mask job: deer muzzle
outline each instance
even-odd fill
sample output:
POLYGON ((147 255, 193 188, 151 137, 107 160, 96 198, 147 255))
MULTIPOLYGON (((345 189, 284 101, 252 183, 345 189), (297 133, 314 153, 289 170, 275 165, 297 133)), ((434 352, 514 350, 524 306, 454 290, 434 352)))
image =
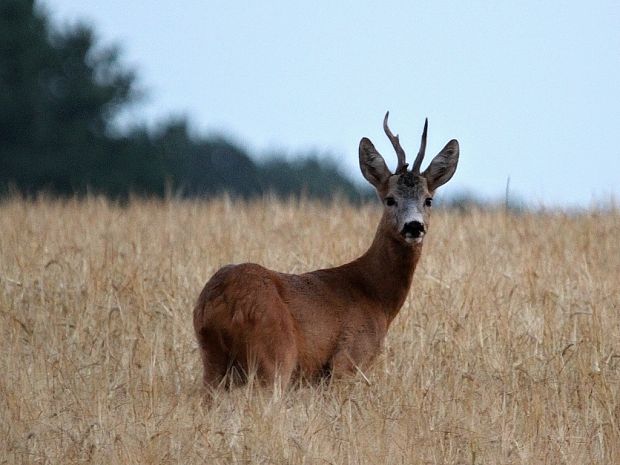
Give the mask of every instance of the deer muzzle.
POLYGON ((418 221, 410 221, 405 224, 400 234, 406 239, 419 239, 423 237, 426 231, 424 224, 418 221))

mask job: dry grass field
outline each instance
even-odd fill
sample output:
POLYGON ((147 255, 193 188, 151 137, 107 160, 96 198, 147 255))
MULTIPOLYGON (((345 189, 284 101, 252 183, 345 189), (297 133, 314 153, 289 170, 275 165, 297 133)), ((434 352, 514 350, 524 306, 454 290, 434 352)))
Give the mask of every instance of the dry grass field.
POLYGON ((205 281, 224 263, 254 261, 281 271, 300 272, 339 264, 359 256, 369 244, 380 215, 378 208, 267 200, 248 204, 230 202, 134 201, 124 208, 94 198, 86 201, 4 201, 0 206, 0 464, 522 464, 620 464, 620 212, 568 215, 559 213, 510 215, 503 212, 435 212, 408 300, 388 333, 385 350, 366 374, 316 386, 298 386, 284 392, 252 385, 207 396, 201 384, 201 368, 191 321, 192 306, 205 281))

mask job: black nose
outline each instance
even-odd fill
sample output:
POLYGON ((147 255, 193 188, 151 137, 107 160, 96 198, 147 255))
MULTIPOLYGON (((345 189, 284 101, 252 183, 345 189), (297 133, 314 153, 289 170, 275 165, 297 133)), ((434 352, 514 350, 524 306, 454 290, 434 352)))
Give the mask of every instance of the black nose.
POLYGON ((413 221, 405 224, 401 233, 404 236, 410 235, 414 238, 418 238, 425 232, 425 228, 423 224, 417 221, 413 221))

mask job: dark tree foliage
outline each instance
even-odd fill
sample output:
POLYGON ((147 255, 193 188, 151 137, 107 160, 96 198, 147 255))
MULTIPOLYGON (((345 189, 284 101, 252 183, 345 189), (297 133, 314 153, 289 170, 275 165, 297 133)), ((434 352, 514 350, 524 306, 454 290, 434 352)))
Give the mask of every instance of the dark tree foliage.
POLYGON ((222 138, 194 138, 189 135, 188 124, 183 119, 168 123, 153 135, 152 142, 159 158, 163 160, 165 172, 168 176, 168 183, 178 192, 185 196, 211 196, 225 192, 248 199, 261 193, 256 166, 244 152, 222 138))
POLYGON ((101 47, 90 27, 80 24, 59 31, 51 26, 47 14, 32 0, 0 0, 0 194, 13 186, 23 193, 32 194, 42 191, 60 195, 103 193, 115 198, 124 198, 131 194, 163 196, 168 188, 184 196, 210 196, 226 192, 244 199, 270 192, 285 196, 329 197, 338 191, 350 199, 360 199, 360 194, 354 185, 340 174, 333 165, 310 158, 291 163, 279 158, 257 166, 242 149, 223 138, 191 136, 186 120, 171 120, 153 132, 140 126, 123 135, 111 130, 111 124, 121 111, 135 100, 134 73, 121 65, 118 49, 101 47))
POLYGON ((109 121, 131 97, 133 75, 118 66, 116 49, 95 50, 93 32, 85 26, 78 25, 62 33, 52 31, 46 18, 36 7, 32 0, 3 0, 0 7, 0 148, 0 180, 13 183, 19 188, 28 192, 42 188, 65 194, 84 191, 88 184, 96 185, 97 177, 106 166, 112 140, 106 133, 109 121))
POLYGON ((283 157, 274 157, 258 165, 263 190, 272 192, 281 197, 297 197, 302 196, 326 200, 330 199, 336 194, 353 201, 357 201, 372 197, 370 190, 362 191, 347 178, 340 173, 334 162, 326 158, 320 159, 311 155, 289 162, 283 157), (326 186, 331 186, 327 190, 326 186))

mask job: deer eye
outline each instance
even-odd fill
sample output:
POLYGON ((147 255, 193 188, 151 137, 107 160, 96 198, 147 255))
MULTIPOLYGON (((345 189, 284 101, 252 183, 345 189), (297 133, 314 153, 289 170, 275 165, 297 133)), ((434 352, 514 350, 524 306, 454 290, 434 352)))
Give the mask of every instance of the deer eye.
POLYGON ((433 199, 429 197, 425 199, 425 206, 430 207, 432 206, 432 201, 433 199))
POLYGON ((387 197, 385 200, 387 206, 393 206, 397 205, 397 204, 396 200, 392 197, 387 197))

